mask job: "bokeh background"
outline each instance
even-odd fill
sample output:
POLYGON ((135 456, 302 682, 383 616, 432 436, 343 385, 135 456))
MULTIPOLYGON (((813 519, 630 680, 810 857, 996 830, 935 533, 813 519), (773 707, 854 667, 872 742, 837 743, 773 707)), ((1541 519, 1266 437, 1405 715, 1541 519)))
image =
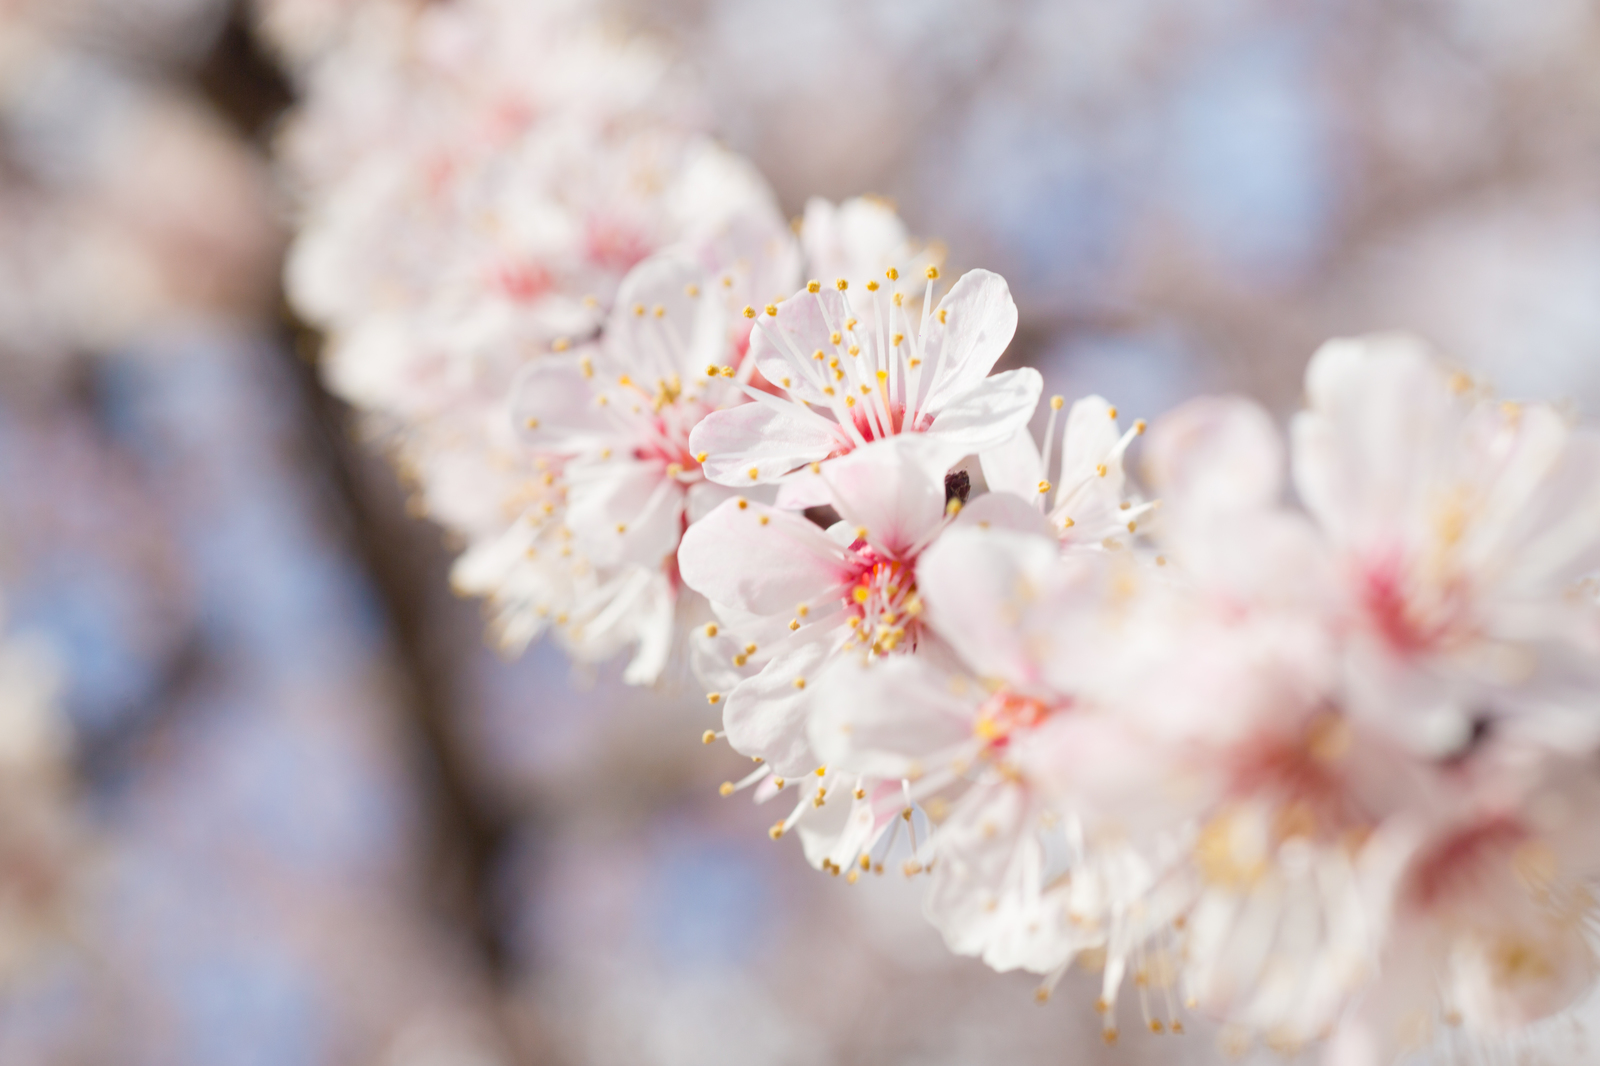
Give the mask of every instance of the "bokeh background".
MULTIPOLYGON (((418 1066, 1213 1062, 1227 1034, 1128 1038, 1102 1048, 1084 979, 1071 978, 1042 1010, 1027 979, 951 957, 917 914, 916 886, 888 876, 847 888, 765 837, 763 813, 715 794, 738 757, 700 744, 706 705, 687 680, 633 691, 610 668, 581 674, 547 646, 509 662, 485 645, 478 605, 451 597, 442 531, 408 512, 405 488, 316 379, 318 339, 284 309, 279 272, 294 206, 269 154, 293 89, 255 33, 256 9, 220 0, 0 0, 0 577, 6 628, 54 663, 71 743, 65 791, 73 900, 58 932, 27 945, 0 993, 0 1063, 418 1066)), ((1513 394, 1558 397, 1590 417, 1600 403, 1600 6, 1582 0, 596 0, 607 19, 673 48, 706 87, 720 137, 756 162, 795 214, 809 196, 887 195, 917 232, 946 242, 952 264, 1000 270, 1017 294, 1023 325, 1008 359, 1041 367, 1050 393, 1102 392, 1132 416, 1152 417, 1197 391, 1239 390, 1288 412, 1307 356, 1326 336, 1400 326, 1421 332, 1513 394)), ((1566 1021, 1564 1061, 1591 1061, 1584 1023, 1566 1021)))

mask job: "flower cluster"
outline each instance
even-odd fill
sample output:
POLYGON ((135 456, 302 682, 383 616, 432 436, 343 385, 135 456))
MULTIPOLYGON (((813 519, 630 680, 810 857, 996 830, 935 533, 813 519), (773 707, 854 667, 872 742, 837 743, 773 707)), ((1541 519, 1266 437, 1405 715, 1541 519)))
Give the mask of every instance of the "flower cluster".
POLYGON ((783 802, 771 836, 798 835, 811 864, 853 882, 890 864, 927 881, 927 912, 953 951, 1043 975, 1042 998, 1073 963, 1101 970, 1104 1034, 1117 1038, 1120 990, 1131 982, 1147 1029, 1179 1032, 1189 1010, 1285 1050, 1322 1040, 1342 1066, 1389 1062, 1452 1026, 1490 1040, 1562 1009, 1592 984, 1598 965, 1588 934, 1600 841, 1588 836, 1600 734, 1600 440, 1548 405, 1502 403, 1413 340, 1393 335, 1330 343, 1313 357, 1287 450, 1269 415, 1241 398, 1199 398, 1147 428, 1098 397, 1050 399, 1042 446, 1030 433, 1043 382, 1032 368, 997 369, 1018 324, 1005 280, 978 269, 947 283, 937 249, 917 244, 881 201, 813 202, 792 228, 754 168, 708 139, 693 92, 655 50, 586 21, 582 5, 479 0, 421 6, 377 0, 361 12, 383 30, 302 46, 309 104, 284 140, 308 209, 288 270, 295 306, 328 333, 324 376, 393 447, 424 508, 463 540, 454 583, 488 601, 494 635, 513 648, 549 631, 581 662, 632 650, 626 679, 649 684, 680 660, 705 684, 727 740, 755 769, 722 789, 783 802), (1138 485, 1125 464, 1143 436, 1138 485))
POLYGON ((904 872, 928 875, 927 912, 953 951, 1044 975, 1042 998, 1074 961, 1102 969, 1105 1037, 1118 1036, 1118 991, 1131 980, 1150 1031, 1182 1031, 1184 1009, 1228 1022, 1230 1036, 1293 1050, 1323 1038, 1337 1063, 1390 1062, 1451 1026, 1490 1040, 1561 1010, 1592 985, 1598 964, 1589 936, 1600 839, 1592 836, 1600 656, 1600 441, 1548 405, 1503 402, 1405 336, 1330 342, 1311 361, 1288 464, 1303 511, 1283 503, 1285 452, 1269 415, 1241 398, 1195 399, 1152 426, 1143 448, 1150 501, 1131 488, 1121 466, 1131 436, 1097 397, 1073 404, 1052 465, 1056 399, 1042 457, 1025 433, 980 454, 989 492, 975 496, 931 431, 868 444, 819 465, 838 523, 827 530, 750 498, 729 501, 690 529, 679 551, 681 574, 717 612, 700 652, 732 745, 761 764, 746 784, 796 800, 772 835, 798 830, 812 863, 835 874, 881 869, 902 824, 911 845, 904 872))

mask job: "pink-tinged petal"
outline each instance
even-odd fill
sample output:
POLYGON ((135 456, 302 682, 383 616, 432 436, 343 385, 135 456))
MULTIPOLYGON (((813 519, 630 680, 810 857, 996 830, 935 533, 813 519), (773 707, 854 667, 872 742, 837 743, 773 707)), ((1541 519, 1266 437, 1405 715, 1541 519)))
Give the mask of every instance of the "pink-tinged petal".
POLYGON ((685 495, 682 485, 668 478, 658 464, 618 460, 606 460, 569 468, 567 526, 574 532, 593 562, 602 565, 631 563, 654 568, 675 551, 680 536, 685 495))
POLYGON ((587 375, 579 356, 544 356, 528 365, 518 376, 513 386, 512 418, 524 441, 535 449, 567 454, 572 454, 616 437, 617 428, 608 412, 597 404, 592 378, 587 375))
POLYGON ((686 513, 687 520, 691 525, 701 520, 723 503, 736 497, 737 493, 730 488, 702 481, 690 486, 687 492, 686 513))
POLYGON ((726 312, 698 266, 675 256, 660 254, 637 264, 622 282, 606 328, 605 345, 608 365, 616 372, 632 375, 646 389, 677 375, 682 382, 704 375, 708 365, 728 362, 726 312))
POLYGON ((820 469, 816 470, 805 468, 796 472, 779 485, 775 505, 784 509, 797 511, 830 504, 833 497, 826 481, 821 475, 820 469))
POLYGON ((811 744, 824 763, 853 773, 894 780, 920 777, 937 756, 973 740, 973 724, 985 693, 976 683, 962 679, 959 688, 952 688, 952 676, 927 664, 917 656, 893 656, 867 662, 847 657, 829 665, 819 680, 810 727, 811 744))
POLYGON ((689 434, 690 453, 707 455, 701 466, 708 479, 734 488, 776 482, 796 469, 826 458, 849 440, 835 424, 795 406, 753 402, 710 413, 689 434))
POLYGON ((842 331, 849 316, 845 310, 843 295, 830 286, 814 294, 802 290, 777 305, 777 316, 771 316, 761 307, 757 307, 756 327, 752 333, 749 353, 757 368, 768 381, 785 389, 794 397, 812 403, 822 404, 826 399, 816 382, 821 380, 824 363, 813 359, 814 353, 820 349, 831 355, 836 350, 830 338, 833 331, 842 331))
POLYGON ((898 820, 904 807, 903 792, 897 782, 869 782, 864 787, 866 794, 858 799, 842 785, 834 787, 822 809, 809 815, 799 823, 798 831, 807 860, 821 870, 825 859, 842 868, 849 868, 861 855, 870 851, 885 831, 898 820))
POLYGON ((907 251, 910 241, 906 227, 894 210, 882 201, 865 197, 854 198, 836 205, 817 196, 806 203, 801 238, 807 261, 824 285, 844 276, 856 285, 871 279, 881 280, 881 272, 907 251))
POLYGON ((1041 974, 1066 964, 1099 931, 1076 927, 1071 921, 1065 885, 1047 887, 1044 854, 1037 833, 1041 810, 1021 785, 1002 783, 975 786, 959 801, 935 838, 937 857, 924 909, 954 953, 979 957, 996 970, 1026 969, 1041 974))
POLYGON ((823 466, 823 476, 830 486, 834 505, 843 520, 866 532, 866 538, 876 549, 900 558, 936 528, 945 514, 944 464, 933 449, 916 437, 894 437, 867 445, 823 466))
POLYGON ((635 653, 623 673, 623 682, 632 685, 651 685, 659 679, 670 658, 674 643, 677 603, 670 583, 663 577, 648 584, 632 611, 638 644, 635 653))
POLYGON ((1293 479, 1304 505, 1337 542, 1365 546, 1388 535, 1397 524, 1423 520, 1442 475, 1457 460, 1458 426, 1464 412, 1451 389, 1451 379, 1423 342, 1405 335, 1381 335, 1329 342, 1313 356, 1305 376, 1309 408, 1296 416, 1291 426, 1293 479))
POLYGON ((1042 685, 1047 659, 1066 656, 1065 648, 1077 635, 1077 627, 1051 624, 1076 608, 1075 597, 1093 603, 1093 591, 1076 588, 1085 584, 1086 563, 1063 559, 1054 539, 1004 531, 952 526, 922 555, 917 567, 918 587, 928 608, 926 619, 978 676, 1004 681, 1019 689, 1032 690, 1042 685))
POLYGON ((1033 503, 1009 491, 992 491, 972 500, 964 506, 952 524, 952 529, 968 527, 1008 531, 1053 539, 1053 531, 1047 519, 1033 503))
POLYGON ((1115 453, 1122 434, 1117 424, 1114 408, 1103 397, 1091 395, 1075 402, 1070 409, 1063 438, 1056 487, 1064 493, 1082 484, 1091 484, 1095 493, 1120 503, 1124 480, 1121 462, 1115 453))
POLYGON ((779 776, 794 777, 814 771, 820 763, 808 744, 808 719, 810 703, 809 683, 815 678, 823 663, 833 654, 833 644, 823 639, 801 644, 769 662, 760 673, 739 683, 724 699, 724 723, 730 745, 743 755, 762 758, 779 776))
POLYGON ((1032 368, 1020 368, 980 380, 970 389, 952 396, 942 407, 932 409, 938 412, 926 435, 940 441, 957 458, 980 453, 1007 443, 1032 418, 1042 391, 1042 376, 1032 368))
POLYGON ((980 467, 990 491, 1011 493, 1026 499, 1037 495, 1039 482, 1045 479, 1040 451, 1027 427, 1023 425, 1001 444, 979 451, 980 467))
POLYGON ((972 389, 986 378, 1013 338, 1018 320, 1017 310, 1004 277, 979 268, 963 275, 943 298, 929 322, 925 353, 935 377, 927 389, 922 409, 936 411, 972 389))
POLYGON ((1281 498, 1284 480, 1284 452, 1281 437, 1268 413, 1256 403, 1237 396, 1195 398, 1165 415, 1154 423, 1146 437, 1143 470, 1150 487, 1172 508, 1238 512, 1269 507, 1281 498))
POLYGON ((715 603, 761 616, 793 611, 798 604, 819 602, 824 595, 838 589, 851 575, 849 554, 803 516, 745 500, 729 500, 688 529, 679 548, 678 563, 683 582, 715 603))

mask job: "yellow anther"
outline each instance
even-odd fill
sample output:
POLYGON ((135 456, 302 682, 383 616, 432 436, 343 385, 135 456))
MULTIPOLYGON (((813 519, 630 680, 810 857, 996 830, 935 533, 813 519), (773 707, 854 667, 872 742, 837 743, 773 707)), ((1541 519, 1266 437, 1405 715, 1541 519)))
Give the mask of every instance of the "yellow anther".
POLYGON ((844 278, 838 278, 835 283, 836 289, 839 291, 844 291, 848 289, 848 281, 844 278))
POLYGON ((669 478, 678 478, 683 472, 683 468, 681 464, 677 463, 670 463, 666 468, 666 473, 669 478))
POLYGON ((1037 1003, 1042 1004, 1046 1003, 1050 997, 1050 991, 1047 987, 1041 986, 1035 990, 1035 998, 1037 1003))
POLYGON ((794 688, 803 690, 806 686, 806 682, 804 678, 796 678, 794 681, 794 688))
POLYGON ((733 657, 731 661, 735 667, 741 667, 745 666, 748 660, 746 655, 738 654, 733 657))
POLYGON ((820 473, 820 462, 813 461, 810 465, 810 472, 815 475, 820 473))
POLYGON ((765 308, 766 314, 770 317, 776 317, 777 313, 777 308, 775 304, 769 304, 765 308))
POLYGON ((870 280, 865 284, 869 292, 874 292, 878 290, 880 284, 875 280, 870 280))
POLYGON ((1050 400, 1050 408, 1057 411, 1061 410, 1064 405, 1064 397, 1060 395, 1053 395, 1050 400))
POLYGON ((745 655, 753 655, 758 649, 758 645, 754 643, 749 643, 743 648, 745 655))
POLYGON ((743 316, 749 319, 754 319, 756 316, 756 309, 752 306, 746 306, 743 310, 743 316))
POLYGON ((921 358, 914 358, 908 361, 908 367, 914 369, 920 366, 922 362, 921 358))
POLYGON ((730 379, 734 377, 735 373, 734 368, 730 365, 724 365, 721 369, 721 376, 730 379))
POLYGON ((1037 489, 1040 494, 1048 493, 1051 489, 1051 484, 1046 480, 1041 480, 1038 484, 1037 489))
POLYGON ((642 317, 645 313, 645 306, 642 304, 636 304, 633 309, 633 313, 638 317, 642 317))
POLYGON ((757 467, 752 467, 746 472, 751 480, 757 480, 759 476, 759 471, 757 467))
POLYGON ((903 306, 903 294, 899 292, 895 292, 892 297, 892 302, 895 307, 899 307, 903 306))
POLYGON ((1114 406, 1108 407, 1108 414, 1109 418, 1114 419, 1118 416, 1118 409, 1114 406))
POLYGON ((828 396, 832 396, 835 395, 835 390, 830 386, 828 386, 823 389, 823 393, 828 396))
POLYGON ((691 298, 695 298, 699 296, 700 292, 698 285, 690 284, 685 287, 685 294, 691 298))
POLYGON ((585 378, 592 378, 594 373, 591 359, 587 355, 580 358, 580 368, 585 378))
POLYGON ((775 776, 773 779, 774 785, 777 789, 782 790, 785 786, 785 779, 780 776, 775 776))
POLYGON ((570 346, 570 340, 565 337, 557 337, 552 344, 552 349, 557 352, 566 351, 570 346))
POLYGON ((801 624, 798 619, 792 619, 789 625, 790 631, 797 631, 801 624))
POLYGON ((1143 435, 1147 427, 1147 425, 1145 421, 1141 419, 1136 421, 1133 427, 1136 435, 1143 435))
POLYGON ((891 267, 885 272, 887 278, 892 281, 897 280, 899 277, 898 269, 891 267))
POLYGON ((854 407, 856 402, 854 396, 845 396, 845 403, 847 407, 854 407))
POLYGON ((1108 468, 1106 464, 1098 464, 1096 467, 1097 476, 1102 477, 1107 476, 1108 468))
POLYGON ((1165 1032, 1165 1028, 1162 1022, 1158 1019, 1152 1018, 1149 1022, 1149 1029, 1154 1034, 1161 1034, 1165 1032))
POLYGON ((1105 1029, 1102 1034, 1104 1043, 1109 1046, 1115 1046, 1119 1035, 1117 1029, 1113 1027, 1105 1029))
POLYGON ((619 534, 625 533, 626 529, 626 523, 618 523, 616 526, 616 532, 619 534))
POLYGON ((1167 565, 1167 560, 1165 556, 1157 556, 1155 561, 1158 566, 1163 566, 1167 565))
POLYGON ((660 318, 664 317, 665 309, 664 305, 658 304, 651 309, 654 317, 660 318))
POLYGON ((709 364, 706 368, 705 372, 708 377, 716 377, 720 371, 718 367, 714 364, 709 364))
POLYGON ((806 288, 808 292, 814 294, 820 292, 820 284, 817 280, 812 280, 807 282, 806 288))
POLYGON ((880 368, 876 373, 876 377, 879 382, 886 382, 888 377, 888 371, 880 368))
POLYGON ((735 790, 732 782, 723 782, 719 788, 719 794, 723 797, 727 797, 733 794, 735 790))
POLYGON ((817 361, 824 361, 826 358, 826 354, 823 349, 818 348, 813 354, 813 359, 817 361))
POLYGON ((947 501, 945 509, 947 516, 953 517, 961 511, 963 505, 959 498, 953 497, 947 501))
POLYGON ((760 525, 765 526, 769 523, 770 519, 768 515, 763 514, 759 517, 758 522, 760 525))
POLYGON ((528 418, 525 423, 526 428, 530 429, 537 429, 540 424, 539 419, 535 418, 528 418))
POLYGON ((892 344, 897 347, 904 341, 904 333, 895 333, 892 338, 892 344))
MULTIPOLYGON (((862 587, 858 587, 853 590, 852 597, 856 603, 863 604, 868 600, 869 594, 866 588, 862 587)), ((852 619, 852 625, 859 625, 859 619, 852 619)))
POLYGON ((836 345, 840 344, 842 341, 842 334, 837 331, 830 332, 830 342, 836 345))
POLYGON ((716 733, 712 730, 706 729, 702 735, 702 743, 708 745, 712 743, 716 740, 716 733))
POLYGON ((847 349, 848 354, 854 357, 860 354, 860 345, 851 344, 847 349))
POLYGON ((719 631, 718 626, 714 623, 708 623, 704 628, 704 633, 706 637, 711 638, 717 636, 719 631))
POLYGON ((784 824, 781 822, 776 824, 768 831, 771 839, 776 840, 780 839, 783 835, 785 831, 784 824))
POLYGON ((939 269, 935 266, 931 265, 927 267, 925 273, 928 280, 936 280, 939 276, 939 269))
POLYGON ((605 448, 600 451, 599 456, 602 460, 607 459, 611 456, 612 452, 610 448, 605 448))
POLYGON ((855 530, 856 536, 859 539, 865 540, 868 535, 868 529, 864 526, 860 526, 855 530))
POLYGON ((747 500, 740 498, 737 502, 738 509, 743 510, 747 509, 749 505, 747 500))
POLYGON ((702 451, 697 453, 694 455, 696 462, 704 464, 708 457, 708 452, 702 451))
POLYGON ((942 325, 947 323, 948 311, 947 309, 941 308, 938 312, 938 322, 942 325))

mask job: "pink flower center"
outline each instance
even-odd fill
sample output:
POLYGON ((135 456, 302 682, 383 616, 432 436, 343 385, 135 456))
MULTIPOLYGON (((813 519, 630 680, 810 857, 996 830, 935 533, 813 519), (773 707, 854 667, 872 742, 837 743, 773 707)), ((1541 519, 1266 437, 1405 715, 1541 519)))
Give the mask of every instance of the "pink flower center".
POLYGON ((899 650, 914 650, 920 633, 922 605, 916 587, 914 570, 911 564, 881 556, 875 549, 858 540, 855 549, 860 569, 846 597, 846 604, 854 634, 850 643, 866 645, 873 654, 886 654, 899 650))
POLYGON ((1393 651, 1406 656, 1423 654, 1436 650, 1456 632, 1465 609, 1466 589, 1460 581, 1453 579, 1434 585, 1418 586, 1413 570, 1397 551, 1386 553, 1367 563, 1361 573, 1362 605, 1371 626, 1393 651))
POLYGON ((992 748, 1002 747, 1008 744, 1013 734, 1020 730, 1030 730, 1039 726, 1057 709, 1037 699, 1003 689, 989 696, 982 706, 973 731, 992 748))
POLYGON ((1424 854, 1414 865, 1406 886, 1406 901, 1420 909, 1430 909, 1493 887, 1515 855, 1528 841, 1527 831, 1512 819, 1496 817, 1474 824, 1447 838, 1424 854))

